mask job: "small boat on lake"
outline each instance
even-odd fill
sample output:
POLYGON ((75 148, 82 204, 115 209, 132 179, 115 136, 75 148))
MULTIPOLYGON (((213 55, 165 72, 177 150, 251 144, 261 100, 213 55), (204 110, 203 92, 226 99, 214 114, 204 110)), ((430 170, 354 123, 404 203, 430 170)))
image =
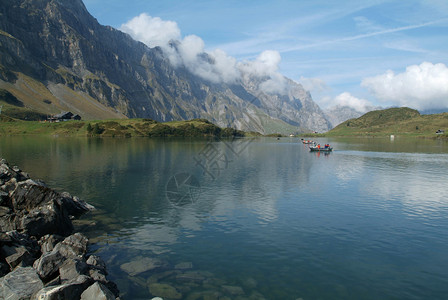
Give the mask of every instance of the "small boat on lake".
POLYGON ((315 143, 311 140, 302 140, 302 143, 305 144, 312 144, 315 143))
POLYGON ((321 147, 318 145, 312 145, 314 146, 310 146, 309 148, 311 152, 330 152, 334 149, 328 145, 328 147, 321 147))

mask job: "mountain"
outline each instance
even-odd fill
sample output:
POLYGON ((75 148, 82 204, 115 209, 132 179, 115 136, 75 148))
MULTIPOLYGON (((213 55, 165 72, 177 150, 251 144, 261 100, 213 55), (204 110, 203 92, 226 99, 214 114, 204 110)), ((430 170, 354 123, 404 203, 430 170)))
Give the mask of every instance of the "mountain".
MULTIPOLYGON (((327 119, 330 123, 332 128, 333 128, 345 121, 350 119, 357 118, 361 116, 366 113, 366 111, 362 112, 359 111, 353 108, 348 106, 337 105, 324 110, 327 119)), ((366 107, 367 112, 370 111, 382 109, 379 107, 366 107)))
POLYGON ((268 78, 261 79, 248 77, 232 83, 216 83, 197 76, 182 65, 174 66, 160 47, 151 48, 134 40, 127 34, 108 26, 102 26, 89 13, 81 0, 1 0, 0 5, 0 88, 9 92, 28 108, 41 113, 52 114, 68 111, 81 115, 83 119, 150 118, 159 121, 183 120, 197 118, 205 118, 222 127, 232 127, 242 130, 250 130, 264 133, 281 132, 286 133, 306 131, 326 131, 331 127, 323 112, 313 101, 310 94, 299 84, 284 77, 286 88, 282 93, 265 91, 260 87, 268 78))
POLYGON ((448 131, 448 113, 425 115, 420 114, 417 110, 405 107, 399 108, 392 108, 381 110, 371 111, 358 118, 348 120, 340 124, 330 131, 325 135, 332 136, 359 135, 410 135, 435 136, 438 130, 448 131))

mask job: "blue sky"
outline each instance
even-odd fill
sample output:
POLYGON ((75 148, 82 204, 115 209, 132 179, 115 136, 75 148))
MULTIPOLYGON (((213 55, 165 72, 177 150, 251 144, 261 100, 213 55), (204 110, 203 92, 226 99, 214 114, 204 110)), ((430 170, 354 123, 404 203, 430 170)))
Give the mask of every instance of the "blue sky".
MULTIPOLYGON (((323 107, 339 104, 349 105, 361 111, 368 105, 395 106, 409 106, 420 109, 448 108, 448 0, 419 0, 333 1, 313 0, 309 1, 273 0, 246 1, 222 0, 207 1, 169 0, 162 1, 142 0, 84 0, 87 9, 102 24, 125 30, 123 26, 142 13, 151 18, 159 17, 162 22, 172 21, 179 31, 172 35, 181 39, 193 35, 195 42, 187 43, 194 46, 202 42, 204 51, 211 52, 219 49, 239 62, 254 61, 267 49, 279 54, 281 58, 276 70, 282 74, 302 84, 310 91, 315 101, 323 107)), ((135 25, 141 27, 143 39, 152 39, 145 36, 145 31, 154 30, 150 28, 145 29, 145 21, 135 25)), ((166 26, 160 30, 168 30, 166 26)))

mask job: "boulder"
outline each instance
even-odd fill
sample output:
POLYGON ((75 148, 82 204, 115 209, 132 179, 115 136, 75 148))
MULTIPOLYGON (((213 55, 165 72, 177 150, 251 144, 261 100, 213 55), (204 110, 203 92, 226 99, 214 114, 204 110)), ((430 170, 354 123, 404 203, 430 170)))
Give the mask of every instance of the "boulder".
POLYGON ((64 257, 69 258, 74 258, 84 256, 87 251, 88 239, 82 233, 76 233, 69 236, 59 243, 54 247, 53 251, 59 251, 64 257))
POLYGON ((59 276, 62 283, 76 279, 78 276, 83 275, 88 275, 88 266, 85 261, 78 259, 69 258, 68 260, 67 258, 59 268, 59 276))
POLYGON ((86 262, 87 262, 87 264, 94 267, 99 270, 103 271, 106 276, 107 274, 106 267, 106 263, 99 257, 95 255, 90 255, 86 262))
POLYGON ((177 291, 177 289, 167 284, 161 283, 151 283, 149 286, 149 290, 152 295, 155 296, 170 299, 179 299, 183 298, 181 293, 177 291))
POLYGON ((52 251, 56 245, 56 244, 60 242, 64 239, 62 236, 58 235, 52 235, 48 234, 44 236, 39 240, 39 245, 41 246, 41 250, 42 254, 45 254, 52 251))
POLYGON ((69 235, 74 229, 69 216, 58 200, 52 200, 44 206, 33 209, 16 221, 17 226, 16 230, 22 230, 30 235, 30 236, 41 237, 47 234, 69 235))
POLYGON ((2 252, 5 253, 5 259, 11 269, 13 269, 20 265, 21 266, 23 267, 32 266, 35 258, 33 256, 26 248, 25 246, 14 247, 12 246, 3 246, 2 248, 2 252))
POLYGON ((0 299, 17 300, 26 299, 30 299, 33 294, 37 292, 43 288, 43 284, 36 272, 32 267, 27 267, 25 268, 19 267, 0 279, 0 299))
POLYGON ((95 282, 81 294, 81 300, 115 300, 116 298, 112 292, 105 286, 101 283, 95 282))
POLYGON ((70 215, 76 217, 78 217, 87 212, 96 209, 91 205, 81 200, 78 197, 74 196, 76 197, 71 196, 68 192, 64 192, 60 194, 64 206, 69 214, 70 215))
POLYGON ((97 256, 91 255, 86 262, 88 239, 80 233, 71 234, 73 230, 72 218, 95 208, 68 193, 59 193, 47 187, 43 182, 30 179, 29 175, 16 167, 10 168, 5 160, 0 160, 0 299, 37 299, 41 300, 46 299, 80 299, 83 293, 83 299, 116 299, 119 294, 116 284, 107 280, 106 264, 97 256))
POLYGON ((31 299, 34 300, 57 300, 61 299, 68 300, 79 300, 82 294, 94 281, 89 277, 84 275, 80 275, 79 277, 72 281, 61 285, 53 286, 46 287, 38 291, 31 299))
MULTIPOLYGON (((87 250, 88 239, 80 233, 75 233, 57 244, 56 244, 51 252, 44 253, 41 257, 34 262, 34 267, 43 281, 48 281, 54 278, 54 275, 60 273, 59 268, 63 265, 66 260, 83 258, 87 250)), ((76 275, 87 274, 87 265, 84 261, 83 263, 86 270, 76 275)), ((68 274, 70 269, 64 267, 64 271, 68 274)), ((67 275, 67 278, 60 278, 63 279, 69 279, 70 276, 73 277, 73 272, 72 275, 67 275)), ((78 271, 72 271, 76 273, 78 271)))
POLYGON ((120 268, 127 273, 132 276, 135 276, 142 273, 162 267, 165 264, 160 259, 147 257, 137 257, 135 260, 121 265, 120 268))
POLYGON ((42 280, 46 282, 52 279, 55 275, 57 276, 59 270, 59 266, 63 263, 65 259, 61 253, 57 251, 53 251, 43 255, 38 259, 34 262, 33 266, 36 270, 42 280))

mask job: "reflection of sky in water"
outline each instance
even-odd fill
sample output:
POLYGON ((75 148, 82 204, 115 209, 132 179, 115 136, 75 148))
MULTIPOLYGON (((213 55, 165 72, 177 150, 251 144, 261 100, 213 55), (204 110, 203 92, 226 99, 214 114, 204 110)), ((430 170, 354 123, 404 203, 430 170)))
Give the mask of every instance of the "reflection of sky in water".
POLYGON ((401 153, 367 152, 347 151, 342 155, 346 156, 344 163, 336 168, 338 178, 343 181, 349 182, 359 177, 366 177, 362 184, 362 189, 367 195, 378 196, 391 201, 400 201, 405 207, 406 214, 415 215, 425 215, 429 217, 435 217, 440 216, 440 209, 448 209, 447 185, 448 177, 446 170, 448 170, 448 155, 442 154, 401 153))

